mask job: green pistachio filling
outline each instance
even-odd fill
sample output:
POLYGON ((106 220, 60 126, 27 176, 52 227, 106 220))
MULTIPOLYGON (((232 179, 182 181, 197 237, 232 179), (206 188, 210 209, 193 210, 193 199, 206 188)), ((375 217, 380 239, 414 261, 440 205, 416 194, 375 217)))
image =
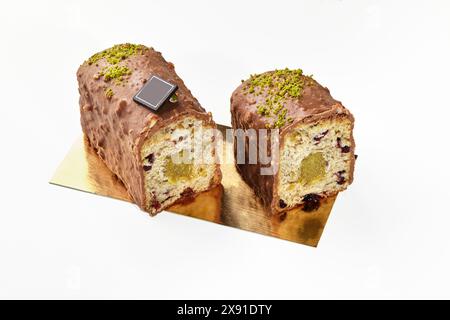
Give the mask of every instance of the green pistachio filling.
POLYGON ((300 183, 304 185, 308 185, 315 182, 319 181, 325 177, 326 169, 326 161, 323 156, 322 152, 316 152, 312 153, 303 159, 301 163, 300 174, 300 183))
MULTIPOLYGON (((165 173, 170 183, 174 184, 180 181, 184 181, 192 179, 194 176, 194 165, 189 163, 174 163, 172 157, 168 155, 165 162, 165 173)), ((183 151, 180 151, 179 157, 183 157, 183 151)))
POLYGON ((289 116, 285 107, 285 102, 289 99, 297 99, 301 98, 303 91, 306 86, 310 86, 314 84, 312 76, 305 76, 301 69, 290 70, 286 69, 251 76, 244 86, 247 94, 252 94, 256 96, 267 94, 267 97, 264 102, 260 103, 256 106, 258 114, 268 118, 266 125, 267 128, 280 128, 294 120, 289 116))

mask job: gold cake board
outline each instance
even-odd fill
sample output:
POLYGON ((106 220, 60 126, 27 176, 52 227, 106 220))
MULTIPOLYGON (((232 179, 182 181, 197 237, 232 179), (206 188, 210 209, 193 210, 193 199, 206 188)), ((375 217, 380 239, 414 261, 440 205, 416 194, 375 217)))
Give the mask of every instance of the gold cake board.
MULTIPOLYGON (((249 186, 244 183, 237 172, 233 164, 222 164, 221 169, 223 174, 222 185, 211 190, 200 194, 191 201, 187 203, 172 205, 167 211, 232 227, 316 247, 319 241, 336 197, 330 197, 321 200, 321 205, 317 211, 309 212, 304 212, 300 208, 291 210, 279 216, 272 216, 268 214, 249 186)), ((130 202, 132 201, 121 181, 110 171, 84 138, 80 137, 74 144, 56 171, 50 183, 61 186, 130 202)), ((226 143, 224 147, 230 152, 233 148, 232 143, 226 143)), ((229 127, 218 125, 219 129, 223 132, 229 127)))

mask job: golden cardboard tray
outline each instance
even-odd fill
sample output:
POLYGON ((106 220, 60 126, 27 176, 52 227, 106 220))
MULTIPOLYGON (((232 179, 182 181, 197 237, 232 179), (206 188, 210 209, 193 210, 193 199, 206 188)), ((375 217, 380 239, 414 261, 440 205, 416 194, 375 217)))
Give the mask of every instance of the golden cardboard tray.
MULTIPOLYGON (((291 210, 279 216, 271 216, 264 208, 249 186, 243 182, 236 170, 234 164, 222 164, 221 169, 223 174, 222 185, 211 190, 200 194, 190 202, 171 206, 167 211, 232 227, 316 247, 319 241, 336 197, 323 198, 318 211, 306 212, 299 208, 291 210)), ((132 201, 121 181, 110 171, 84 138, 80 137, 74 144, 56 171, 50 183, 57 185, 130 202, 132 201)), ((232 143, 225 143, 224 148, 230 148, 226 152, 232 152, 232 143)), ((224 131, 229 127, 218 125, 225 137, 224 131)))

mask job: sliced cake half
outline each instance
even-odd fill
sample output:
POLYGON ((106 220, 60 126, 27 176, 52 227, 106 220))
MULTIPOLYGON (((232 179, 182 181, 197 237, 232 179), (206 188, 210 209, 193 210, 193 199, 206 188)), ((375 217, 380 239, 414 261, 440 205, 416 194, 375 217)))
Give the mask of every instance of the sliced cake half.
MULTIPOLYGON (((306 76, 300 69, 295 70, 283 69, 252 76, 241 84, 233 93, 231 99, 232 124, 234 129, 249 130, 260 129, 279 130, 277 150, 272 150, 272 144, 266 142, 267 150, 263 151, 272 156, 272 166, 276 169, 273 175, 261 174, 261 169, 267 166, 258 159, 258 163, 237 163, 236 166, 242 177, 274 214, 303 205, 305 210, 314 209, 320 198, 335 194, 345 189, 352 183, 355 157, 354 152, 355 145, 352 132, 354 121, 352 114, 338 101, 332 98, 328 89, 322 86, 310 76, 306 76)), ((249 153, 252 148, 245 148, 245 159, 249 159, 249 153)), ((260 143, 255 144, 260 148, 260 143)))

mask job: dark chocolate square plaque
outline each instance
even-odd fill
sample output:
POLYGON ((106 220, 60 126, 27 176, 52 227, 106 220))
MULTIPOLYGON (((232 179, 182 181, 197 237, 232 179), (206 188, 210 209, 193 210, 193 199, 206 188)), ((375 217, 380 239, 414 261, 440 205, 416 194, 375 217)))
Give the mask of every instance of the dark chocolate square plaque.
POLYGON ((155 111, 159 109, 174 93, 177 89, 177 86, 166 81, 156 76, 152 76, 138 92, 133 98, 134 101, 151 109, 155 111))

